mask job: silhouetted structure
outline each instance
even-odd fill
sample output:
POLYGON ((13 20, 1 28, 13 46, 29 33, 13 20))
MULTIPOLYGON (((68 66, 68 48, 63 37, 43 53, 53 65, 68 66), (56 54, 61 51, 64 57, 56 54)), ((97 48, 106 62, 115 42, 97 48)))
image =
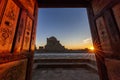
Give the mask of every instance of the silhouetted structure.
POLYGON ((45 46, 45 51, 50 52, 64 52, 65 50, 64 46, 62 46, 58 40, 53 36, 49 38, 47 38, 47 44, 45 46))

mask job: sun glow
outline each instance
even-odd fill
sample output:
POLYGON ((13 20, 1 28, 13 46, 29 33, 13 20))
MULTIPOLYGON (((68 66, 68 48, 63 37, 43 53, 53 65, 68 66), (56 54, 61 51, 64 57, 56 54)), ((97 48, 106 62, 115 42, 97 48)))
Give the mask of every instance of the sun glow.
POLYGON ((90 50, 94 51, 94 47, 90 47, 90 50))

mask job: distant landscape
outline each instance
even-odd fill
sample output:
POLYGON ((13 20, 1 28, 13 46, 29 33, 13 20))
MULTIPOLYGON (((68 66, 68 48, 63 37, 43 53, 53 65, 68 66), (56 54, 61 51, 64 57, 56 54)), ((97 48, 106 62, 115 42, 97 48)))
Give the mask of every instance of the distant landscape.
POLYGON ((56 37, 52 36, 53 37, 47 38, 47 44, 44 46, 39 46, 38 50, 36 47, 36 53, 93 53, 93 51, 91 51, 91 50, 87 48, 81 49, 76 49, 76 50, 64 48, 66 47, 64 46, 60 43, 61 42, 57 40, 56 37))

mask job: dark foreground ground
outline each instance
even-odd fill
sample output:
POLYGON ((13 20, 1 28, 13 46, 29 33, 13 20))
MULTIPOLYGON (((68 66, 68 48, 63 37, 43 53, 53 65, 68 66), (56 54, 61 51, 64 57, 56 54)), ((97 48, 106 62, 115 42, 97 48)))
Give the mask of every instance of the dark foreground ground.
POLYGON ((43 69, 42 67, 41 69, 37 69, 33 70, 32 80, 99 80, 98 74, 94 71, 88 68, 89 69, 83 68, 45 68, 43 69))
POLYGON ((93 65, 88 62, 86 62, 87 59, 91 60, 95 62, 95 58, 94 54, 82 54, 81 53, 79 54, 74 53, 67 54, 63 53, 65 54, 58 53, 60 54, 56 53, 50 53, 52 54, 45 53, 47 54, 36 54, 34 57, 34 62, 35 60, 33 70, 32 80, 99 80, 99 77, 97 73, 96 66, 97 65, 93 65), (63 59, 67 59, 71 60, 71 64, 68 60, 67 62, 63 59), (64 66, 60 66, 60 65, 64 63, 64 66), (51 59, 54 59, 54 63, 53 60, 51 63, 51 59), (48 59, 50 59, 50 61, 45 61, 48 59), (48 65, 52 65, 53 66, 48 66, 48 65), (83 60, 83 61, 81 60, 82 58, 83 60), (62 61, 62 62, 59 61, 63 60, 62 61), (57 65, 57 66, 54 65, 58 64, 57 65), (76 61, 77 58, 77 63, 76 61), (90 66, 91 65, 93 66, 90 66))

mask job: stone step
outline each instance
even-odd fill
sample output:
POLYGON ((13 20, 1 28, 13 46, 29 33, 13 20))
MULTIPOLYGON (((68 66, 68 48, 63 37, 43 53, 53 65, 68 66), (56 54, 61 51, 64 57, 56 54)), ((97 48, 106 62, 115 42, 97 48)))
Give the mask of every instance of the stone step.
POLYGON ((96 61, 95 56, 94 54, 86 53, 39 53, 41 54, 36 54, 34 55, 34 59, 90 59, 96 61))
POLYGON ((86 62, 90 62, 92 60, 88 59, 34 59, 34 63, 77 63, 86 62))
POLYGON ((86 67, 86 66, 91 68, 97 71, 97 67, 96 66, 86 62, 81 62, 83 63, 34 63, 33 69, 40 68, 79 68, 84 67, 82 68, 86 67))
POLYGON ((76 63, 78 64, 74 63, 60 63, 62 64, 56 63, 36 63, 35 65, 34 63, 33 69, 37 69, 46 68, 84 68, 92 70, 97 73, 97 69, 96 66, 90 65, 92 64, 84 63, 76 63))

